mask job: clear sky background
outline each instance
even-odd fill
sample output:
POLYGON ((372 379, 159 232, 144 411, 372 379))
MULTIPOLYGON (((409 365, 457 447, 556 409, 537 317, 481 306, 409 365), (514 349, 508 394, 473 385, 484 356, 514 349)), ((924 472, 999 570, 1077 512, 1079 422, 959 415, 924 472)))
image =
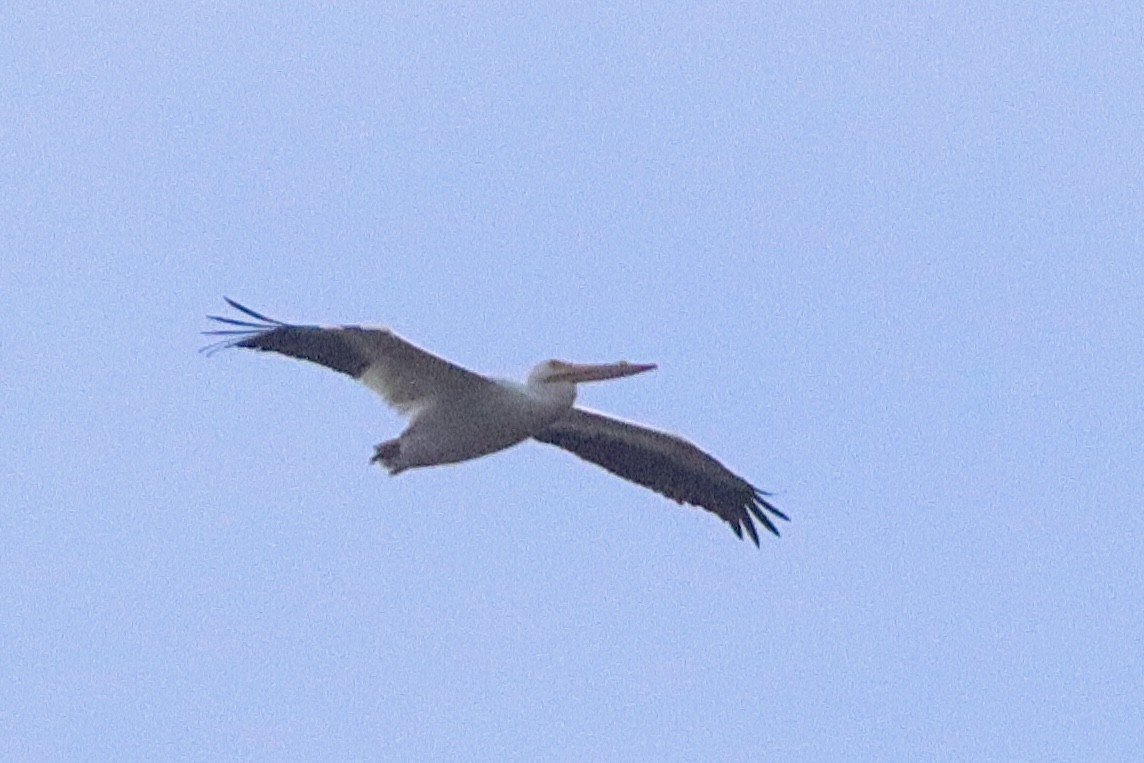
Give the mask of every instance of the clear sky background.
POLYGON ((15 2, 0 14, 0 758, 13 760, 440 759, 555 760, 1130 760, 1144 749, 1144 18, 1139 3, 766 4, 68 3, 15 2), (766 490, 793 520, 756 550, 707 513, 678 505, 536 442, 473 463, 388 477, 367 460, 404 423, 367 390, 314 365, 238 351, 202 356, 207 313, 225 312, 224 294, 288 321, 384 323, 427 348, 482 372, 521 378, 541 359, 657 361, 657 373, 582 390, 584 404, 685 434, 766 490))

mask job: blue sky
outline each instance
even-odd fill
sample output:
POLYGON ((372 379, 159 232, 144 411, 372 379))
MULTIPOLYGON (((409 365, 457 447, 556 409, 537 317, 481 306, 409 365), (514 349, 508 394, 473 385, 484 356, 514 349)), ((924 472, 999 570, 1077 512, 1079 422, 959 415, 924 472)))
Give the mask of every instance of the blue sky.
POLYGON ((250 3, 15 3, 0 12, 0 585, 0 757, 25 760, 422 759, 573 760, 1130 760, 1144 747, 1144 511, 1144 260, 1144 15, 1135 4, 695 4, 633 5, 250 3), (206 357, 196 352, 225 294, 284 320, 384 323, 427 348, 482 372, 520 378, 540 359, 656 361, 658 372, 582 390, 584 404, 682 433, 767 490, 793 520, 757 550, 706 513, 681 507, 535 442, 477 462, 387 477, 367 460, 403 423, 365 389, 319 367, 236 351, 206 357))

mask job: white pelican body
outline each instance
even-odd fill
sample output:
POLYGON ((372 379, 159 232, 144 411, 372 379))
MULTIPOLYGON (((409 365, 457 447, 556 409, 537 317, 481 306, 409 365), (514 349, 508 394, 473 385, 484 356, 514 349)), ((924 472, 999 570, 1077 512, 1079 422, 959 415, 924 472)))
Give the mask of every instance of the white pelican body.
POLYGON ((440 399, 414 413, 408 427, 398 440, 393 457, 382 457, 387 447, 383 442, 375 459, 383 462, 390 474, 397 474, 409 468, 454 463, 480 457, 509 447, 523 441, 563 416, 572 407, 575 391, 573 385, 568 385, 571 394, 556 396, 545 394, 548 390, 536 389, 502 380, 494 380, 477 402, 463 398, 440 399))
POLYGON ((495 452, 531 438, 563 448, 626 479, 642 484, 676 501, 700 506, 722 517, 741 538, 744 528, 757 546, 756 519, 777 536, 777 529, 765 510, 782 519, 788 518, 767 501, 764 494, 695 446, 677 436, 575 407, 577 384, 631 376, 654 369, 655 364, 576 364, 551 359, 535 366, 525 384, 484 377, 423 350, 383 328, 351 326, 325 327, 287 324, 266 317, 228 299, 230 305, 258 322, 210 315, 212 319, 235 327, 205 333, 229 337, 206 350, 233 346, 275 352, 314 362, 361 380, 411 421, 399 437, 377 445, 372 462, 379 462, 393 475, 412 468, 460 462, 495 452))

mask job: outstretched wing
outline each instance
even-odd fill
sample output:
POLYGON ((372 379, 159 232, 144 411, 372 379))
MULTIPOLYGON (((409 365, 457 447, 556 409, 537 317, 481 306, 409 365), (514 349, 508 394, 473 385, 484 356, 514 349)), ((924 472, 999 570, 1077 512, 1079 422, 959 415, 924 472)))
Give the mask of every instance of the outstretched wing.
POLYGON ((773 520, 766 512, 784 520, 790 519, 765 498, 770 495, 759 490, 691 443, 677 436, 579 408, 573 408, 563 417, 534 436, 536 440, 562 448, 621 477, 649 488, 677 502, 698 506, 714 513, 729 524, 738 537, 743 538, 743 527, 757 547, 760 541, 753 521, 758 519, 771 533, 779 534, 773 520))
POLYGON ((232 328, 212 330, 203 333, 226 338, 205 348, 208 353, 232 346, 273 352, 310 361, 350 376, 377 392, 398 411, 408 415, 423 407, 435 398, 463 395, 492 383, 487 378, 447 361, 408 342, 387 329, 352 326, 327 327, 289 324, 266 317, 228 298, 224 298, 229 305, 253 320, 216 316, 207 317, 232 328))

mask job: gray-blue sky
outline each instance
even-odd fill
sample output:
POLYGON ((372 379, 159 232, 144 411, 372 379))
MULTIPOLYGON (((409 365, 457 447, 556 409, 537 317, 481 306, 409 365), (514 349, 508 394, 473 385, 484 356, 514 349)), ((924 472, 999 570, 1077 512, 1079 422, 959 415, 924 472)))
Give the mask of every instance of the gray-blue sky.
POLYGON ((1142 749, 1143 444, 1144 14, 1133 4, 757 6, 751 4, 551 5, 203 4, 9 3, 0 14, 0 368, 0 757, 30 759, 418 758, 615 760, 1128 759, 1142 749), (676 505, 535 443, 470 464, 389 477, 366 465, 373 445, 402 426, 366 389, 308 365, 237 352, 206 358, 194 352, 224 293, 286 320, 385 323, 432 350, 482 371, 518 377, 541 358, 658 361, 658 373, 584 390, 587 405, 682 432, 776 495, 793 521, 757 552, 708 515, 676 505))

